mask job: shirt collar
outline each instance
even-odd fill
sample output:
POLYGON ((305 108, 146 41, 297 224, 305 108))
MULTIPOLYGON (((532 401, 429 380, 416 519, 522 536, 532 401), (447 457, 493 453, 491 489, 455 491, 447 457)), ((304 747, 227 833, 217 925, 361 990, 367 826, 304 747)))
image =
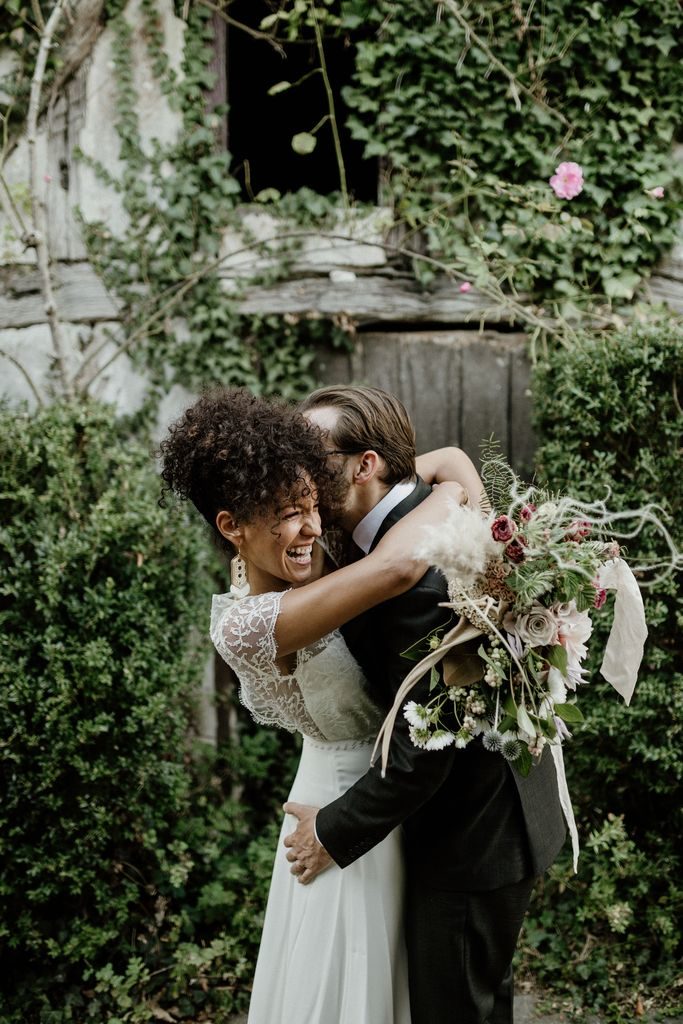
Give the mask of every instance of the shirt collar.
POLYGON ((395 485, 370 511, 358 524, 352 532, 352 539, 364 554, 368 554, 381 525, 390 512, 408 496, 416 487, 417 481, 406 481, 395 485))

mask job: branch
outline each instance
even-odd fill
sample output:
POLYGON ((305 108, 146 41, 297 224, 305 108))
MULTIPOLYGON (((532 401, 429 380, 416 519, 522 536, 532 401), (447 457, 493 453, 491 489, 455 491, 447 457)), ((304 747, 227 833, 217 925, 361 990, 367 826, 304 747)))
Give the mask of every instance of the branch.
POLYGON ((50 255, 47 242, 47 221, 45 203, 41 196, 36 155, 37 126, 42 88, 48 56, 56 30, 63 13, 66 0, 57 0, 41 36, 39 49, 31 85, 26 132, 29 156, 29 173, 33 226, 32 237, 29 242, 35 249, 42 286, 42 291, 47 319, 50 327, 56 362, 63 389, 68 397, 74 397, 73 385, 69 378, 66 361, 66 347, 57 308, 50 269, 50 255))
POLYGON ((283 48, 275 38, 267 33, 257 30, 246 24, 235 19, 228 15, 222 7, 208 0, 198 0, 199 3, 216 13, 228 24, 243 31, 254 38, 263 40, 269 43, 278 53, 281 57, 285 57, 285 52, 283 48))
POLYGON ((316 42, 327 99, 340 182, 340 189, 345 210, 349 211, 349 201, 345 168, 335 109, 334 96, 328 73, 321 32, 314 0, 310 0, 310 9, 314 27, 316 42))
POLYGON ((11 194, 10 189, 4 176, 0 170, 0 205, 8 219, 14 233, 20 241, 23 241, 26 247, 30 244, 28 240, 30 236, 25 224, 11 194))
POLYGON ((34 396, 39 407, 43 407, 44 403, 36 386, 28 372, 21 362, 5 350, 0 348, 0 357, 7 359, 13 365, 17 368, 22 375, 29 386, 34 396))
MULTIPOLYGON (((511 71, 502 62, 493 52, 489 46, 473 29, 470 23, 464 16, 458 3, 454 0, 439 0, 440 5, 444 5, 455 18, 463 29, 467 44, 471 40, 485 55, 489 60, 508 80, 517 111, 521 109, 519 95, 520 91, 552 116, 559 120, 568 130, 569 134, 573 133, 574 127, 561 111, 556 110, 538 96, 511 71)), ((565 141, 569 137, 565 135, 565 141)))

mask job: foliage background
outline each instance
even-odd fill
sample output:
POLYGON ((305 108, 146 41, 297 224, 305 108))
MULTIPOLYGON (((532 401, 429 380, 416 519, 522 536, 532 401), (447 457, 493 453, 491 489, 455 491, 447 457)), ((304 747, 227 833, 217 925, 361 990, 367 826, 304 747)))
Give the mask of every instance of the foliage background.
MULTIPOLYGON (((175 6, 187 20, 181 85, 168 67, 155 0, 142 0, 145 40, 158 80, 182 114, 184 129, 176 143, 149 151, 141 143, 123 0, 106 0, 103 16, 114 33, 117 125, 125 169, 120 180, 93 161, 102 183, 123 198, 130 228, 115 238, 105 224, 83 224, 93 263, 122 303, 122 336, 140 339, 130 352, 154 382, 148 415, 125 425, 94 404, 57 405, 35 417, 5 409, 2 415, 3 584, 0 590, 4 807, 0 813, 0 844, 13 859, 0 887, 4 976, 0 1010, 11 1024, 78 1021, 145 1022, 156 1016, 220 1021, 246 1005, 268 880, 277 809, 292 773, 295 743, 240 722, 240 745, 199 751, 192 739, 190 696, 203 667, 195 633, 220 570, 204 556, 204 539, 190 523, 158 510, 146 432, 156 400, 175 382, 193 387, 216 380, 295 397, 312 386, 314 347, 322 339, 349 343, 339 323, 239 317, 215 270, 221 232, 240 223, 240 199, 228 155, 216 148, 216 122, 226 111, 206 108, 214 41, 209 8, 199 0, 175 6), (175 315, 158 315, 172 291, 182 292, 183 335, 175 315)), ((646 275, 671 245, 680 208, 682 173, 671 152, 680 137, 682 7, 670 0, 539 4, 323 0, 314 11, 327 36, 342 34, 355 51, 356 74, 345 92, 350 129, 382 167, 381 196, 405 251, 391 250, 394 269, 411 268, 425 286, 437 270, 471 281, 492 298, 514 301, 515 316, 547 341, 533 384, 541 443, 539 472, 554 486, 593 493, 609 479, 618 503, 640 505, 644 490, 665 504, 674 525, 680 508, 680 335, 676 325, 584 336, 578 329, 632 315, 631 299, 647 297, 646 275), (570 204, 554 199, 546 181, 562 158, 584 166, 586 190, 570 204), (663 201, 646 195, 655 184, 666 188, 663 201)), ((580 1018, 593 1006, 616 1021, 633 1018, 641 998, 674 1004, 680 943, 679 822, 670 812, 680 781, 680 608, 669 584, 652 591, 648 609, 654 634, 637 700, 627 713, 596 684, 587 695, 592 716, 571 747, 570 780, 586 842, 578 878, 561 862, 540 891, 526 931, 521 962, 550 989, 570 998, 580 1018)), ((2 84, 15 94, 3 113, 3 154, 21 128, 37 42, 34 5, 8 0, 0 13, 0 43, 15 51, 18 71, 2 84)), ((260 197, 264 208, 308 228, 328 223, 341 199, 301 193, 260 197)), ((272 3, 271 37, 311 38, 311 3, 272 3)), ((285 245, 263 283, 289 272, 293 248, 285 245)), ((61 67, 57 46, 48 68, 48 84, 61 67)))
MULTIPOLYGON (((683 773, 683 652, 681 646, 683 605, 676 575, 657 580, 658 572, 641 573, 649 635, 634 700, 627 709, 600 675, 597 653, 604 646, 609 622, 596 617, 591 683, 580 699, 588 719, 566 748, 567 776, 583 843, 578 877, 572 874, 568 856, 556 864, 538 895, 526 929, 526 960, 538 978, 620 1021, 625 1008, 634 1014, 639 1001, 658 992, 662 1002, 680 1010, 683 996, 679 960, 683 898, 680 884, 683 813, 680 796, 683 773)), ((620 511, 655 502, 680 551, 683 479, 680 473, 682 418, 677 389, 683 375, 683 335, 678 324, 637 325, 619 333, 585 337, 571 350, 558 350, 536 368, 534 383, 535 409, 540 442, 537 458, 539 476, 551 486, 591 501, 609 493, 609 506, 620 511)), ((624 546, 630 564, 670 558, 662 537, 647 529, 624 546)))

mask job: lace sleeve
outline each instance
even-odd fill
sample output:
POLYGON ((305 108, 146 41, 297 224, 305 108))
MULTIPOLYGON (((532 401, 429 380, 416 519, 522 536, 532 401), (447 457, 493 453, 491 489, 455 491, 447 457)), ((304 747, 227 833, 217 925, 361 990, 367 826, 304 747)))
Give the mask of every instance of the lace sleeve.
POLYGON ((318 736, 319 731, 311 720, 295 677, 281 673, 277 665, 277 650, 274 633, 283 593, 273 592, 235 600, 228 595, 213 595, 210 634, 217 651, 236 674, 240 683, 240 699, 256 721, 264 725, 274 726, 318 736))

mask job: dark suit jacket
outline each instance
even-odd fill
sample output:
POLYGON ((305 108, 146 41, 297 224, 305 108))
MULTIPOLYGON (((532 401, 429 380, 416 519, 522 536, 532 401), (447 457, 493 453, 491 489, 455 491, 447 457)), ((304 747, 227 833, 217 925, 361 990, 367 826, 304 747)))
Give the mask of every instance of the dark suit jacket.
MULTIPOLYGON (((321 842, 337 863, 344 868, 377 844, 396 826, 403 823, 408 869, 419 871, 444 889, 493 889, 542 872, 552 863, 564 840, 565 825, 557 793, 556 773, 551 753, 547 749, 525 780, 499 754, 486 751, 477 738, 461 750, 451 746, 441 751, 424 751, 411 744, 406 720, 399 713, 393 733, 387 774, 383 780, 378 763, 342 796, 319 811, 315 827, 321 842)), ((364 669, 373 696, 387 710, 412 664, 400 654, 437 627, 454 623, 452 612, 438 606, 448 598, 444 576, 432 567, 413 589, 370 610, 342 629, 348 645, 364 669)), ((431 492, 420 479, 415 490, 386 517, 375 541, 431 492)), ((428 699, 429 673, 409 696, 420 704, 428 699)))

